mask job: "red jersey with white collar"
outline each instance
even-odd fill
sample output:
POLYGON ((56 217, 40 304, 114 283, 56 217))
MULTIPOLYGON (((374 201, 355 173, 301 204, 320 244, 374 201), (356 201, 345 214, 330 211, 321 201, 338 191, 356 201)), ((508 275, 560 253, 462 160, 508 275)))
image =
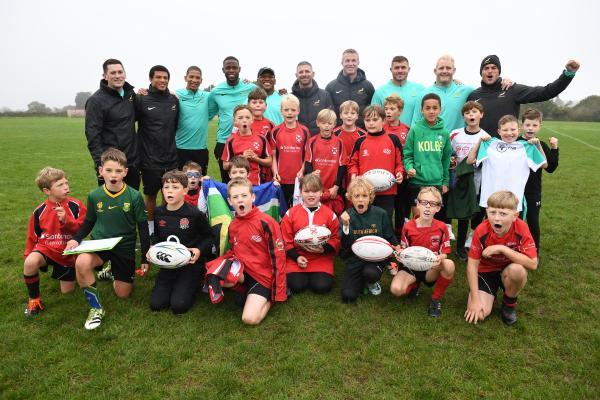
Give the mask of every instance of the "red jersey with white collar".
POLYGON ((451 247, 448 230, 446 224, 439 220, 433 219, 431 227, 418 227, 415 218, 404 224, 401 237, 401 246, 403 249, 411 246, 419 246, 427 248, 434 252, 436 254, 451 254, 451 247))
POLYGON ((272 147, 277 156, 277 165, 282 184, 294 184, 298 172, 303 166, 306 156, 306 145, 310 136, 309 129, 297 122, 295 128, 290 128, 286 127, 285 123, 275 127, 269 139, 272 147))
POLYGON ((307 258, 308 262, 307 268, 300 268, 297 263, 297 259, 287 258, 286 273, 303 272, 323 272, 334 276, 334 258, 340 248, 339 227, 339 221, 334 212, 326 206, 322 205, 313 212, 299 203, 287 211, 281 222, 281 228, 285 242, 286 251, 291 249, 296 248, 298 254, 307 258), (325 253, 311 253, 297 246, 294 241, 295 233, 309 225, 318 225, 327 227, 332 233, 330 239, 326 242, 336 251, 325 253))
POLYGON ((400 140, 402 147, 404 147, 406 139, 407 136, 410 128, 405 124, 401 122, 396 126, 392 126, 387 123, 384 124, 383 128, 386 133, 397 136, 400 140))
POLYGON ((480 261, 478 268, 478 272, 487 272, 500 271, 512 262, 512 261, 502 254, 496 254, 490 257, 482 257, 482 253, 485 248, 494 245, 503 245, 508 247, 531 258, 537 258, 537 252, 535 244, 527 224, 520 219, 516 219, 511 225, 507 233, 501 237, 498 237, 491 227, 489 220, 485 220, 475 229, 469 253, 469 257, 480 261))
MULTIPOLYGON (((260 159, 265 158, 271 155, 271 151, 266 138, 263 136, 253 133, 244 137, 239 133, 233 133, 227 140, 221 159, 224 161, 230 161, 235 156, 242 155, 246 150, 251 149, 260 159)), ((250 170, 248 178, 254 186, 261 184, 260 171, 260 166, 258 163, 248 160, 250 165, 250 170)))
POLYGON ((224 254, 224 258, 237 257, 244 265, 244 271, 249 274, 262 285, 272 289, 272 301, 285 301, 287 298, 285 245, 279 224, 271 217, 255 207, 243 217, 236 214, 228 229, 231 248, 224 254))
POLYGON ((348 163, 354 145, 359 138, 364 136, 368 133, 362 129, 357 127, 354 131, 345 131, 342 126, 338 126, 333 130, 333 134, 342 140, 344 147, 345 154, 347 158, 348 163))
POLYGON ((58 264, 65 266, 74 266, 75 259, 73 255, 66 256, 62 255, 66 244, 78 230, 85 218, 86 212, 86 208, 81 201, 73 198, 68 198, 60 202, 61 207, 65 208, 65 222, 61 223, 55 211, 56 203, 47 200, 36 208, 30 217, 27 235, 26 246, 24 256, 27 257, 33 250, 38 251, 58 264))
POLYGON ((309 139, 307 147, 306 162, 311 164, 313 171, 320 170, 320 178, 322 182, 324 191, 328 190, 336 184, 337 177, 339 168, 347 164, 343 143, 337 136, 332 136, 328 138, 323 138, 320 134, 309 139))
MULTIPOLYGON (((354 174, 361 175, 370 170, 375 169, 384 169, 395 175, 400 172, 404 175, 404 170, 401 153, 402 146, 398 137, 393 135, 389 135, 383 131, 375 133, 369 133, 365 136, 358 139, 353 149, 348 168, 348 175, 351 176, 354 174)), ((393 184, 391 188, 385 191, 376 193, 378 195, 395 195, 397 190, 397 185, 393 184)))

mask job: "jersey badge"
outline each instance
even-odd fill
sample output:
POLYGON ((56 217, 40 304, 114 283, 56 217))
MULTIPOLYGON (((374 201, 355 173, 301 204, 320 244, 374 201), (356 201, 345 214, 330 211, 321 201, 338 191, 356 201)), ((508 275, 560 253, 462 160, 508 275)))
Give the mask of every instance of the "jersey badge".
POLYGON ((391 154, 391 149, 387 148, 384 148, 383 151, 384 154, 389 155, 391 154))
POLYGON ((296 135, 296 137, 295 138, 297 143, 301 143, 302 139, 301 135, 296 135))
POLYGON ((313 106, 318 107, 320 104, 320 100, 316 100, 313 104, 313 106))
POLYGON ((184 217, 180 219, 180 229, 185 230, 183 229, 188 229, 190 224, 189 221, 189 219, 184 217))
POLYGON ((126 202, 124 203, 123 204, 123 210, 124 212, 128 212, 130 209, 130 203, 126 202))
POLYGON ((362 156, 365 157, 369 156, 369 153, 368 149, 363 149, 362 156))
POLYGON ((336 147, 332 147, 331 150, 332 155, 337 155, 338 151, 336 147))
POLYGON ((357 92, 357 94, 362 94, 364 93, 364 89, 362 86, 357 92))
POLYGON ((260 143, 258 142, 253 142, 253 146, 255 150, 259 150, 260 146, 260 143))
POLYGON ((282 239, 277 239, 275 243, 276 248, 279 250, 284 250, 284 244, 282 239))
POLYGON ((434 248, 438 249, 440 245, 441 239, 439 235, 432 235, 430 239, 431 239, 431 244, 432 248, 434 248))
POLYGON ((159 222, 159 227, 166 227, 167 225, 167 221, 163 219, 160 219, 159 222))
POLYGON ((262 237, 259 235, 252 235, 250 238, 251 240, 256 242, 258 243, 262 242, 262 237))
POLYGON ((102 203, 101 201, 97 203, 97 212, 103 212, 103 201, 102 203))

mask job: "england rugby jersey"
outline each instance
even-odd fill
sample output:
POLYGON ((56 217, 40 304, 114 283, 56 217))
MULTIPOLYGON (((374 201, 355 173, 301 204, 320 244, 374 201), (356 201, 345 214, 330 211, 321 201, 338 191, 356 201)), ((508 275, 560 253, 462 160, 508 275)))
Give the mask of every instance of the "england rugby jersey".
POLYGON ((477 157, 477 166, 482 165, 482 180, 480 202, 480 206, 487 207, 487 201, 491 194, 497 191, 504 190, 508 190, 514 193, 519 200, 518 211, 522 211, 522 202, 524 191, 529 175, 530 170, 537 171, 546 161, 544 156, 535 146, 522 141, 510 143, 506 143, 495 138, 489 140, 481 143, 477 157))

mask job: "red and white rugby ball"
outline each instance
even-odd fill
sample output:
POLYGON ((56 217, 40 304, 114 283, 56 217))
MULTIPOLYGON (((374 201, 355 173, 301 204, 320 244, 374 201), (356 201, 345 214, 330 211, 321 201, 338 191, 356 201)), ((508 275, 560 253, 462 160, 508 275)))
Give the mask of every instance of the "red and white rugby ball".
POLYGON ((320 245, 325 243, 331 236, 331 231, 327 227, 318 225, 308 225, 308 226, 299 230, 295 235, 294 240, 296 244, 303 245, 320 245))
POLYGON ((364 173, 362 176, 368 180, 374 187, 375 192, 380 192, 385 191, 389 189, 396 183, 396 179, 394 175, 388 171, 384 169, 373 169, 364 173))
POLYGON ((372 262, 382 261, 388 258, 392 254, 394 249, 387 240, 378 236, 368 235, 358 239, 352 244, 351 248, 356 256, 366 261, 374 261, 372 262))
POLYGON ((428 271, 437 261, 437 255, 429 249, 421 246, 411 246, 401 251, 398 257, 399 261, 407 268, 416 271, 428 271))
POLYGON ((158 243, 150 248, 147 255, 149 261, 162 268, 171 269, 175 269, 188 264, 191 257, 191 252, 184 245, 180 244, 178 237, 174 235, 170 235, 166 241, 158 243))

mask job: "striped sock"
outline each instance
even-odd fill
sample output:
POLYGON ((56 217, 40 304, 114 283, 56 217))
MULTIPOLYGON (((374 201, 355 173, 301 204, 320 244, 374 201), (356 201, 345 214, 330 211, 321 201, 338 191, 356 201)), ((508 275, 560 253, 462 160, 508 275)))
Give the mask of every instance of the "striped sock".
POLYGON ((517 301, 517 297, 510 297, 505 294, 503 296, 503 304, 508 307, 510 308, 514 308, 516 305, 517 301))
POLYGON ((39 284, 40 279, 39 277, 39 273, 36 273, 36 274, 28 276, 29 275, 24 275, 24 280, 27 287, 29 298, 34 299, 39 297, 40 295, 39 284))
POLYGON ((92 308, 101 309, 102 307, 98 290, 96 287, 96 282, 93 283, 93 284, 83 289, 85 297, 92 308))

